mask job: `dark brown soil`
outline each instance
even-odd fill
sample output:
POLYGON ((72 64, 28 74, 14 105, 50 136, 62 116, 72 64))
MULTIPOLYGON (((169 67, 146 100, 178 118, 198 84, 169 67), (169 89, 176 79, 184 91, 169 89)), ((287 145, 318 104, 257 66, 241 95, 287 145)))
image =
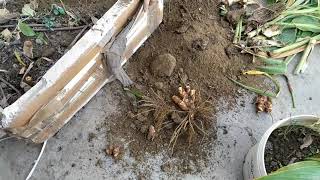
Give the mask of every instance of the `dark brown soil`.
MULTIPOLYGON (((165 4, 164 21, 160 26, 147 41, 130 60, 127 70, 128 74, 135 82, 135 88, 142 92, 146 96, 153 98, 156 96, 153 91, 167 102, 171 106, 175 107, 171 99, 172 96, 177 94, 178 87, 182 85, 189 84, 201 93, 204 100, 209 99, 213 104, 212 109, 213 113, 211 118, 207 120, 209 124, 206 128, 208 135, 205 136, 198 134, 189 145, 186 133, 181 136, 173 152, 173 157, 177 158, 179 162, 174 164, 163 164, 162 170, 170 173, 177 170, 183 173, 188 173, 201 170, 199 164, 207 161, 207 154, 206 150, 211 142, 216 138, 215 124, 216 120, 214 117, 215 108, 220 103, 233 104, 236 95, 240 95, 236 86, 226 78, 228 76, 235 77, 240 74, 241 70, 248 66, 251 62, 250 56, 242 55, 235 49, 231 48, 232 32, 229 25, 218 14, 218 0, 204 1, 176 0, 172 0, 165 4), (168 53, 175 57, 177 61, 177 65, 173 73, 170 77, 159 77, 152 74, 150 67, 151 63, 157 56, 168 53), (191 168, 190 164, 194 164, 195 169, 191 168)), ((153 142, 147 139, 147 134, 149 126, 155 124, 153 114, 153 112, 145 113, 136 117, 141 111, 137 106, 136 100, 129 94, 130 98, 126 98, 123 102, 122 117, 107 117, 108 121, 107 125, 110 129, 107 134, 108 139, 107 142, 113 144, 124 144, 120 141, 124 139, 129 142, 129 149, 132 156, 139 160, 143 161, 146 154, 157 154, 164 151, 166 155, 171 156, 171 152, 169 148, 169 142, 174 130, 177 127, 168 116, 163 123, 167 125, 162 128, 153 142)))
POLYGON ((312 130, 308 128, 300 126, 285 126, 274 131, 271 135, 268 141, 266 146, 265 157, 265 165, 268 173, 275 171, 280 168, 289 164, 301 161, 307 158, 320 153, 320 137, 319 133, 312 130), (304 144, 304 138, 311 136, 313 140, 311 145, 305 148, 301 149, 300 146, 304 144))
MULTIPOLYGON (((22 80, 23 74, 19 74, 20 70, 23 66, 19 64, 14 55, 14 50, 22 51, 24 41, 29 40, 33 41, 34 49, 33 51, 34 55, 34 59, 27 59, 26 57, 22 57, 27 67, 34 61, 34 66, 27 75, 32 77, 32 82, 27 82, 31 87, 37 83, 40 79, 54 63, 62 57, 69 48, 71 43, 81 30, 63 31, 45 31, 45 40, 49 43, 46 45, 40 45, 36 43, 36 37, 26 37, 21 34, 21 39, 6 45, 0 40, 0 69, 9 71, 9 73, 1 73, 1 77, 3 78, 19 90, 22 95, 26 90, 19 86, 22 80), (41 59, 44 55, 54 61, 51 62, 41 59)), ((80 20, 78 26, 92 23, 90 16, 94 16, 99 19, 117 0, 92 1, 82 0, 65 0, 64 3, 67 10, 75 14, 80 20)), ((50 12, 51 8, 51 4, 55 3, 61 6, 60 1, 56 0, 46 1, 48 0, 39 0, 39 7, 37 11, 37 18, 24 21, 28 24, 42 24, 45 16, 55 17, 54 21, 56 26, 68 26, 68 21, 69 17, 67 15, 63 16, 55 16, 50 12)), ((3 89, 8 103, 1 103, 2 108, 4 108, 16 101, 20 97, 13 89, 1 82, 1 86, 3 89)), ((21 10, 24 5, 30 1, 27 0, 18 0, 14 1, 11 1, 7 4, 6 8, 11 12, 21 13, 21 10)), ((17 20, 13 20, 3 25, 13 24, 17 24, 17 20)), ((0 27, 0 31, 6 29, 0 27)), ((14 28, 9 28, 9 30, 14 30, 14 28)), ((0 99, 3 99, 2 94, 0 99)))

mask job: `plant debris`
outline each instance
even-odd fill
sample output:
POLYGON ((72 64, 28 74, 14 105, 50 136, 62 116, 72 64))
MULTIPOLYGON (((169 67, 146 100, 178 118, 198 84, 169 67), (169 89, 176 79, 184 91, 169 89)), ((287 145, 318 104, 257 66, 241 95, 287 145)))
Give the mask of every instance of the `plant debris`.
MULTIPOLYGON (((80 14, 73 13, 75 7, 71 6, 67 11, 66 8, 73 3, 65 4, 61 1, 55 4, 50 4, 36 0, 30 0, 26 1, 8 1, 0 11, 0 39, 1 59, 2 61, 0 69, 7 72, 2 74, 2 78, 12 85, 19 93, 6 85, 3 89, 7 102, 2 108, 9 106, 14 102, 24 93, 34 86, 48 70, 66 51, 72 47, 91 26, 89 18, 91 17, 85 13, 80 19, 80 14)), ((98 16, 106 12, 104 10, 94 15, 98 16)))
POLYGON ((117 157, 118 159, 121 153, 121 146, 117 145, 110 145, 106 150, 107 155, 112 156, 112 157, 117 159, 117 157))
POLYGON ((147 139, 153 141, 156 137, 159 132, 165 128, 162 128, 170 124, 173 125, 177 125, 171 137, 169 145, 173 153, 173 151, 178 139, 181 135, 186 133, 188 137, 189 146, 190 145, 194 136, 198 133, 204 136, 207 134, 205 128, 205 127, 208 122, 209 118, 208 118, 212 111, 211 103, 207 100, 208 101, 203 101, 199 92, 187 85, 187 86, 178 88, 178 95, 172 96, 172 101, 178 108, 173 108, 162 97, 155 93, 153 98, 144 96, 140 102, 140 108, 147 109, 141 113, 148 112, 153 112, 155 126, 151 125, 149 128, 147 139), (172 123, 165 121, 168 117, 171 117, 172 123))
POLYGON ((258 113, 263 112, 271 113, 272 111, 272 102, 271 98, 266 96, 258 95, 258 97, 256 99, 256 109, 258 113))
POLYGON ((149 140, 153 141, 156 135, 156 131, 154 126, 152 124, 149 128, 148 134, 148 138, 147 136, 148 140, 149 140))
MULTIPOLYGON (((297 53, 303 52, 302 56, 294 72, 296 74, 300 74, 306 71, 309 61, 309 57, 313 50, 316 44, 320 43, 320 17, 318 1, 300 0, 294 0, 292 1, 280 1, 270 2, 266 5, 261 3, 251 1, 239 2, 226 2, 220 6, 220 14, 226 18, 234 26, 234 39, 233 43, 245 53, 248 53, 254 56, 254 63, 265 64, 262 66, 256 66, 256 70, 263 72, 269 75, 284 75, 287 81, 292 100, 293 108, 295 104, 292 85, 288 82, 287 73, 288 66, 297 53)), ((265 94, 259 89, 245 85, 240 82, 230 79, 235 83, 253 92, 275 98, 273 94, 265 94)))
POLYGON ((183 111, 184 111, 182 120, 178 125, 175 130, 171 138, 170 143, 173 152, 173 150, 179 137, 185 132, 188 134, 188 141, 190 145, 194 136, 198 132, 203 135, 206 135, 205 128, 205 124, 208 119, 208 115, 210 115, 212 110, 209 101, 202 101, 200 93, 193 89, 188 85, 187 86, 178 88, 178 96, 174 95, 172 98, 173 102, 183 111))
POLYGON ((305 138, 304 136, 303 143, 300 147, 301 150, 308 147, 312 144, 313 140, 312 136, 311 135, 307 135, 305 138))
POLYGON ((33 43, 30 41, 25 41, 24 43, 23 50, 23 54, 27 56, 29 58, 33 59, 33 43))

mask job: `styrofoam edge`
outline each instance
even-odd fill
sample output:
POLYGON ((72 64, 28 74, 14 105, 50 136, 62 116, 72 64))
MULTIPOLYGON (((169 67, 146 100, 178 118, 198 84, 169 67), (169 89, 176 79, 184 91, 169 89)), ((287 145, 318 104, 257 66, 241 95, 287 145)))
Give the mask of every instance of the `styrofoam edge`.
POLYGON ((277 122, 270 127, 264 134, 259 142, 249 150, 249 151, 246 158, 244 167, 243 172, 244 170, 244 179, 247 180, 251 180, 250 177, 256 178, 267 175, 264 158, 265 151, 265 147, 268 140, 273 131, 278 128, 289 125, 310 125, 319 121, 319 117, 318 117, 314 115, 300 115, 298 116, 293 116, 282 120, 277 122), (247 162, 250 161, 252 162, 247 162))
POLYGON ((48 71, 38 83, 21 97, 14 103, 3 110, 3 116, 1 124, 2 128, 9 128, 13 122, 20 121, 21 119, 27 121, 40 107, 44 105, 45 100, 54 96, 56 91, 61 91, 60 87, 63 87, 72 79, 73 75, 69 75, 72 77, 65 77, 57 76, 57 73, 61 75, 71 70, 75 64, 79 63, 78 60, 86 53, 95 46, 102 47, 107 44, 115 33, 115 29, 120 29, 120 25, 125 23, 127 19, 123 17, 135 9, 139 5, 139 0, 125 1, 119 0, 97 23, 94 27, 85 34, 83 38, 76 43, 73 48, 69 51, 52 67, 48 71), (57 83, 60 83, 60 86, 56 87, 57 83), (39 98, 39 95, 43 95, 44 97, 39 98))

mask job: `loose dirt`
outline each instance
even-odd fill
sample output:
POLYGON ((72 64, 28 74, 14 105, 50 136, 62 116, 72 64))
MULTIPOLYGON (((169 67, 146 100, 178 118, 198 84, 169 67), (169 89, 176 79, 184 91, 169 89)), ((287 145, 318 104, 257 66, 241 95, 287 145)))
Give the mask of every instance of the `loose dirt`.
POLYGON ((162 165, 162 171, 169 173, 174 171, 178 171, 184 173, 194 173, 202 170, 200 165, 207 162, 207 154, 204 150, 216 137, 214 112, 219 103, 224 102, 232 107, 235 97, 238 93, 238 88, 231 82, 227 78, 227 76, 237 78, 241 71, 251 65, 251 60, 250 56, 240 54, 239 51, 231 46, 233 34, 228 23, 219 16, 218 9, 219 0, 205 1, 172 0, 166 3, 163 22, 159 27, 133 57, 130 61, 126 69, 130 77, 136 83, 133 87, 144 95, 154 99, 158 96, 168 103, 169 106, 175 107, 171 99, 172 96, 177 94, 179 86, 189 84, 201 93, 203 101, 209 99, 212 104, 212 115, 206 128, 208 134, 204 137, 200 132, 189 145, 187 135, 185 132, 178 140, 172 155, 169 146, 169 142, 174 130, 177 126, 169 116, 165 119, 163 128, 160 131, 154 141, 147 140, 148 129, 150 125, 155 125, 153 112, 144 112, 140 110, 137 101, 133 95, 128 92, 127 101, 123 101, 122 117, 107 117, 106 125, 110 127, 107 134, 108 140, 108 144, 124 144, 123 141, 128 142, 131 156, 138 160, 143 161, 146 154, 156 154, 165 152, 166 155, 179 159, 174 164, 169 162, 162 165), (170 60, 164 58, 163 61, 171 62, 172 56, 176 58, 176 65, 172 74, 167 70, 172 68, 173 63, 169 63, 168 69, 163 69, 163 75, 153 68, 155 61, 159 61, 159 57, 167 57, 170 53, 170 60))
MULTIPOLYGON (((21 56, 26 65, 26 69, 33 61, 34 67, 25 75, 31 77, 32 81, 26 83, 31 87, 37 83, 40 79, 55 62, 66 53, 67 50, 71 48, 71 44, 75 38, 81 31, 81 29, 78 30, 66 31, 49 31, 44 32, 44 38, 47 44, 36 44, 36 37, 26 37, 21 34, 21 39, 6 44, 2 41, 0 41, 0 69, 10 71, 7 73, 1 73, 1 76, 7 81, 19 90, 20 94, 24 94, 29 88, 24 89, 20 85, 23 75, 19 73, 23 65, 19 64, 14 54, 15 49, 22 54, 23 43, 27 40, 33 41, 34 50, 33 48, 34 58, 31 59, 21 56), (44 57, 51 59, 53 61, 48 61, 41 58, 44 57)), ((75 26, 79 26, 92 23, 91 18, 93 16, 99 19, 117 0, 95 1, 79 0, 68 0, 63 1, 67 10, 73 13, 79 18, 79 23, 75 26)), ((24 23, 31 24, 44 24, 43 16, 51 17, 55 18, 53 23, 57 26, 68 26, 69 20, 69 16, 66 15, 62 16, 56 16, 50 13, 52 4, 57 4, 62 6, 58 0, 52 0, 48 1, 44 0, 39 0, 39 7, 37 10, 37 16, 42 18, 35 18, 27 19, 24 23)), ((2 108, 4 108, 16 101, 20 96, 18 93, 1 81, 1 87, 3 88, 7 101, 6 103, 1 103, 2 108)), ((5 7, 11 12, 21 13, 21 10, 25 4, 30 2, 27 0, 18 0, 14 1, 9 1, 5 7)), ((16 19, 2 25, 17 24, 16 19)), ((12 31, 16 28, 14 27, 8 30, 12 31)), ((0 27, 0 31, 6 29, 0 27)))
POLYGON ((275 171, 280 168, 289 164, 301 161, 307 158, 317 154, 320 152, 320 137, 319 133, 307 128, 300 126, 285 126, 274 131, 269 138, 266 146, 265 157, 265 162, 266 168, 268 173, 275 171), (308 136, 312 136, 312 143, 310 143, 308 136), (306 145, 305 148, 301 149, 301 145, 306 145))

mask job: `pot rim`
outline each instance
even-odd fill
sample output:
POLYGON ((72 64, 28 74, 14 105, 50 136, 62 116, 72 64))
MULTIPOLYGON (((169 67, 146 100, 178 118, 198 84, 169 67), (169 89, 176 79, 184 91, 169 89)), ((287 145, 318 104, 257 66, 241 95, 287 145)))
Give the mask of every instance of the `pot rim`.
POLYGON ((265 132, 260 141, 258 144, 257 152, 256 154, 257 158, 257 162, 261 162, 258 168, 260 172, 261 172, 265 175, 267 175, 266 169, 265 166, 265 158, 264 160, 265 152, 265 147, 268 140, 273 131, 278 128, 289 125, 290 124, 303 125, 302 121, 303 122, 304 122, 308 120, 312 122, 317 122, 319 119, 319 117, 314 115, 299 115, 295 116, 292 116, 279 121, 275 123, 265 132))

